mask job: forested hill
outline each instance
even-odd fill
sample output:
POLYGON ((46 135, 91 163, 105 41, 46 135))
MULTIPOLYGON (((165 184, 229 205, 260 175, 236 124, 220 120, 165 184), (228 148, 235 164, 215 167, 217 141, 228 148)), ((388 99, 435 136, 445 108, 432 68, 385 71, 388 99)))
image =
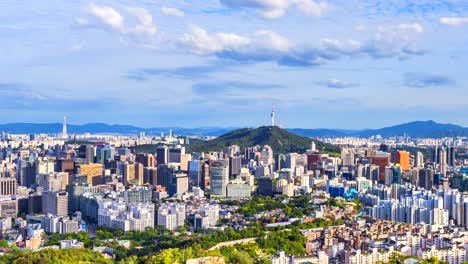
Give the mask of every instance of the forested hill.
POLYGON ((275 153, 282 153, 297 152, 302 153, 311 147, 311 142, 315 142, 317 150, 326 153, 340 153, 340 148, 333 145, 305 137, 302 137, 288 131, 275 126, 263 126, 255 129, 249 128, 245 128, 232 131, 214 139, 206 141, 198 141, 188 146, 189 151, 195 152, 216 151, 231 145, 238 145, 242 148, 258 145, 270 145, 275 153))

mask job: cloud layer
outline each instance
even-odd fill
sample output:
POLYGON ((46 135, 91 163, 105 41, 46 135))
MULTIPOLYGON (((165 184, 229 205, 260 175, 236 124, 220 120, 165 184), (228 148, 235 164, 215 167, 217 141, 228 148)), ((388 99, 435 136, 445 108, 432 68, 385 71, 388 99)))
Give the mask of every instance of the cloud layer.
POLYGON ((269 19, 273 19, 278 18, 284 16, 289 9, 295 8, 307 15, 316 16, 321 16, 331 6, 325 2, 317 2, 313 0, 219 0, 222 4, 230 8, 237 9, 249 10, 251 9, 256 11, 261 17, 269 19))
POLYGON ((406 73, 404 77, 404 82, 406 86, 411 87, 419 88, 430 87, 438 87, 451 86, 455 85, 455 80, 447 76, 442 75, 438 74, 430 74, 410 73, 406 73))

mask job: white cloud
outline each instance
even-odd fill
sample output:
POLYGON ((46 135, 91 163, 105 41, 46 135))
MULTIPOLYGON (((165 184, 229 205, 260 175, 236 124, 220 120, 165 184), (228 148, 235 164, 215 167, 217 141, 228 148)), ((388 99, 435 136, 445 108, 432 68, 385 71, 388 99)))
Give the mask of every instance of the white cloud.
POLYGON ((180 17, 184 17, 185 15, 186 14, 182 11, 176 8, 168 7, 161 7, 161 9, 160 9, 163 14, 173 16, 180 17))
POLYGON ((468 17, 441 17, 439 21, 441 24, 453 26, 459 26, 464 24, 468 24, 468 17))
POLYGON ((99 6, 92 3, 88 6, 87 11, 89 14, 97 18, 98 19, 104 24, 119 32, 123 32, 125 31, 124 22, 124 18, 114 9, 110 7, 106 6, 99 6))
POLYGON ((296 8, 306 15, 317 16, 321 16, 329 7, 328 3, 322 2, 316 2, 313 0, 219 0, 222 4, 231 8, 242 9, 253 9, 261 16, 265 18, 272 19, 278 18, 284 16, 288 9, 292 8, 296 8))
POLYGON ((138 7, 127 7, 126 9, 128 13, 134 17, 139 23, 137 24, 133 27, 127 27, 127 30, 132 33, 141 34, 149 34, 151 35, 156 33, 156 26, 154 25, 152 16, 146 9, 138 7))
POLYGON ((421 33, 425 30, 418 24, 401 24, 396 26, 380 27, 370 39, 362 40, 320 39, 316 44, 297 45, 275 32, 266 30, 260 30, 251 35, 240 35, 233 33, 210 33, 201 28, 193 27, 190 32, 185 34, 181 41, 185 45, 193 52, 202 55, 214 55, 218 57, 241 61, 259 62, 264 61, 271 61, 283 65, 303 67, 319 65, 344 58, 358 58, 366 55, 374 59, 389 58, 409 59, 414 56, 420 56, 426 54, 425 50, 420 49, 414 44, 413 35, 421 33))
MULTIPOLYGON (((101 23, 105 26, 111 29, 120 33, 127 34, 145 34, 152 35, 156 33, 156 26, 154 25, 152 16, 146 9, 138 7, 126 7, 125 10, 127 14, 137 22, 133 25, 128 25, 125 23, 125 19, 123 15, 116 10, 111 7, 107 6, 102 6, 94 4, 90 4, 86 9, 87 13, 97 19, 101 23)), ((80 18, 77 22, 82 25, 86 25, 89 23, 88 20, 80 18)))
POLYGON ((288 39, 280 35, 275 32, 267 30, 261 30, 256 32, 256 36, 259 37, 257 41, 260 46, 269 47, 274 50, 283 51, 285 52, 291 49, 293 46, 288 39))
POLYGON ((417 23, 414 23, 410 24, 399 24, 399 26, 398 26, 400 30, 413 32, 418 33, 422 33, 424 32, 424 28, 419 24, 417 23))
POLYGON ((190 33, 185 33, 181 40, 183 43, 191 48, 194 53, 201 54, 213 53, 227 50, 231 50, 250 44, 250 39, 233 33, 222 33, 210 34, 205 30, 201 28, 197 27, 192 27, 190 33))

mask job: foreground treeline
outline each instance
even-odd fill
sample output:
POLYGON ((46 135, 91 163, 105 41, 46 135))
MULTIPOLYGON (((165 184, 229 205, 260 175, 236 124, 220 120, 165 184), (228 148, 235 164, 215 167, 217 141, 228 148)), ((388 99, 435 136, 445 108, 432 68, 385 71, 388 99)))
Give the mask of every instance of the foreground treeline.
POLYGON ((114 261, 106 259, 99 253, 93 251, 89 249, 66 249, 62 250, 48 249, 37 251, 38 252, 27 251, 13 250, 3 256, 0 257, 0 263, 2 264, 6 263, 19 264, 41 264, 52 263, 75 264, 79 263, 84 264, 90 263, 103 264, 110 264, 114 261))

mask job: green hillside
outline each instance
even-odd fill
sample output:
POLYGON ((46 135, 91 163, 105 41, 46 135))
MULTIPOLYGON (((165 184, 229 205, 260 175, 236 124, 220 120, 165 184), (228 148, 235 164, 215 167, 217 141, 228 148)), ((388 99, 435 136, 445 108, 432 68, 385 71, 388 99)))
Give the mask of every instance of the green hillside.
POLYGON ((318 150, 324 153, 336 154, 340 153, 340 148, 317 140, 299 136, 278 127, 263 126, 255 129, 249 128, 240 129, 230 132, 212 140, 192 142, 188 147, 188 152, 198 152, 217 151, 227 146, 234 145, 238 145, 242 148, 258 145, 270 145, 275 153, 284 153, 295 152, 302 153, 309 149, 312 141, 314 141, 318 150))

